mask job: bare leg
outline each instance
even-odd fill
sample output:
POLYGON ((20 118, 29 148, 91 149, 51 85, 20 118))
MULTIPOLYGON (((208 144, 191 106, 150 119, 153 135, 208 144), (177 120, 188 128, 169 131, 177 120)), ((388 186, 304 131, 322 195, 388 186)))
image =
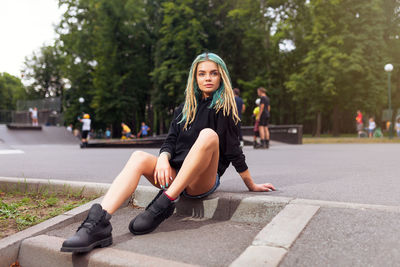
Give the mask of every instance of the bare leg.
POLYGON ((261 140, 265 140, 266 135, 265 132, 265 128, 267 127, 263 126, 259 126, 259 130, 260 138, 261 140))
MULTIPOLYGON (((154 185, 153 173, 157 162, 157 157, 148 153, 140 151, 135 151, 130 158, 123 169, 120 173, 115 179, 103 199, 101 205, 107 212, 111 214, 115 212, 122 204, 136 189, 141 175, 143 175, 154 185)), ((172 168, 172 176, 175 177, 176 171, 172 168)))
MULTIPOLYGON (((219 156, 219 142, 217 134, 212 129, 203 129, 200 134, 185 160, 177 177, 176 172, 172 167, 172 178, 176 176, 166 193, 173 198, 177 198, 186 187, 189 194, 196 195, 204 193, 208 191, 214 186, 217 172, 219 156)), ((154 185, 153 173, 157 162, 157 157, 141 151, 135 151, 132 155, 122 171, 115 179, 105 196, 101 204, 106 211, 111 214, 115 212, 122 204, 135 190, 138 184, 141 175, 143 175, 154 185)))
POLYGON ((177 198, 182 191, 186 189, 187 193, 191 195, 200 195, 210 190, 215 184, 219 158, 219 139, 217 134, 211 129, 208 128, 201 131, 196 141, 188 153, 178 174, 171 185, 166 192, 171 198, 177 198))
POLYGON ((266 138, 264 139, 269 140, 270 138, 270 136, 269 129, 266 125, 265 130, 265 134, 266 138))

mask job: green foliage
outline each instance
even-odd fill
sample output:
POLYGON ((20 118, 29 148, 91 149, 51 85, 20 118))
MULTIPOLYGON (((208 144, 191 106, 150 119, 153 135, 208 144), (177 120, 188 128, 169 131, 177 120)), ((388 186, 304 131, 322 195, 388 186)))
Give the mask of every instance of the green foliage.
POLYGON ((291 75, 286 84, 297 102, 307 103, 309 114, 315 113, 332 114, 332 129, 335 134, 339 132, 338 126, 341 115, 351 116, 358 109, 375 114, 385 101, 383 72, 385 44, 382 37, 385 29, 382 11, 379 0, 365 2, 361 0, 315 1, 310 1, 312 29, 305 36, 305 40, 309 45, 309 49, 301 62, 301 67, 291 75))
POLYGON ((207 34, 200 20, 204 15, 195 9, 201 6, 205 5, 207 1, 203 0, 180 0, 178 1, 166 1, 162 4, 163 12, 163 17, 156 44, 155 55, 155 66, 154 70, 151 74, 153 78, 154 85, 152 97, 152 102, 156 107, 160 114, 160 118, 169 120, 175 107, 182 103, 184 98, 184 92, 187 80, 188 71, 194 58, 204 50, 207 34), (167 110, 168 117, 166 118, 161 115, 167 110))
POLYGON ((52 206, 56 205, 59 201, 60 200, 56 197, 51 197, 47 199, 46 200, 47 205, 52 206))
POLYGON ((63 192, 49 194, 46 190, 43 193, 26 191, 13 190, 11 191, 1 192, 0 205, 0 238, 4 237, 4 233, 9 233, 9 231, 2 231, 8 227, 15 228, 19 231, 70 210, 98 197, 96 194, 88 198, 84 198, 80 196, 73 196, 69 194, 71 192, 61 191, 63 192))
POLYGON ((7 73, 0 73, 0 110, 14 110, 16 107, 16 103, 18 100, 22 100, 26 99, 27 95, 26 90, 20 79, 14 76, 7 73))
POLYGON ((32 56, 25 59, 25 72, 24 70, 25 79, 32 82, 28 88, 28 93, 30 94, 30 98, 34 99, 41 98, 62 96, 64 87, 64 83, 62 72, 61 70, 64 63, 64 57, 56 44, 53 46, 42 46, 38 52, 34 52, 32 56))
MULTIPOLYGON (((195 56, 204 51, 211 51, 220 55, 227 63, 234 87, 239 87, 247 108, 243 120, 243 124, 250 124, 257 87, 265 87, 271 100, 271 124, 303 123, 305 132, 328 132, 353 131, 354 113, 357 108, 376 117, 387 104, 386 75, 383 71, 384 64, 390 62, 396 65, 392 76, 394 109, 400 107, 400 61, 399 12, 400 2, 396 0, 290 0, 228 0, 59 0, 59 4, 67 9, 56 31, 60 37, 52 47, 44 47, 27 61, 27 76, 35 80, 30 89, 31 95, 43 97, 54 95, 62 95, 64 106, 64 117, 67 124, 76 122, 76 118, 83 112, 91 114, 94 128, 104 128, 113 125, 113 133, 118 133, 122 121, 137 130, 141 121, 153 122, 152 128, 159 132, 164 132, 173 111, 183 101, 188 71, 195 56), (79 97, 85 97, 83 105, 78 102, 79 97)), ((0 91, 5 100, 10 95, 0 91)))

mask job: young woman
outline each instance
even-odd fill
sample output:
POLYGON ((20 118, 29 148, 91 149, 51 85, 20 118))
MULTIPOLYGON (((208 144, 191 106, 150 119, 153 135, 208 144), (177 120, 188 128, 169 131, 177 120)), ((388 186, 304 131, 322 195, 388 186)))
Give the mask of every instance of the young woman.
POLYGON ((268 149, 269 147, 269 143, 270 135, 268 127, 270 114, 270 101, 266 94, 266 89, 262 87, 261 87, 257 89, 257 93, 261 100, 260 103, 260 114, 259 127, 259 131, 261 142, 262 148, 264 148, 268 149))
POLYGON ((90 210, 87 218, 78 229, 75 235, 64 242, 61 251, 70 252, 86 252, 98 246, 103 247, 112 244, 110 217, 118 208, 135 190, 142 175, 148 179, 153 185, 161 189, 145 210, 130 222, 129 229, 135 235, 146 234, 156 229, 160 223, 172 215, 175 208, 175 203, 181 194, 186 197, 196 199, 206 197, 215 191, 220 183, 220 178, 231 162, 250 191, 271 191, 276 189, 270 184, 255 184, 251 176, 245 161, 245 157, 240 147, 237 124, 239 120, 229 75, 226 65, 220 57, 212 53, 203 53, 196 58, 192 64, 189 74, 185 95, 185 103, 176 110, 165 143, 161 146, 159 157, 140 151, 134 152, 122 171, 115 179, 100 205, 95 203, 90 210))

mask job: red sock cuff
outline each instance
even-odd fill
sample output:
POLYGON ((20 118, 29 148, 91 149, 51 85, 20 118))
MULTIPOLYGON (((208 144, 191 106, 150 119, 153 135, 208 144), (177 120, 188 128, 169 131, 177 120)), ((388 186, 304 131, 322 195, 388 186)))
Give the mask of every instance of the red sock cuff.
POLYGON ((167 191, 162 192, 167 196, 169 200, 173 201, 177 199, 175 198, 173 198, 169 196, 166 192, 167 191))

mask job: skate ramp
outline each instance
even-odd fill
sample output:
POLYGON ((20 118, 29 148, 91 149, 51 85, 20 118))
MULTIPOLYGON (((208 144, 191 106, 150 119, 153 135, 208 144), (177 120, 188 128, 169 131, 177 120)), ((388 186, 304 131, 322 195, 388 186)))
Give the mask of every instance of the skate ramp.
POLYGON ((64 127, 48 126, 49 127, 43 126, 41 131, 35 130, 16 130, 8 129, 6 125, 0 123, 0 144, 7 145, 38 145, 47 144, 79 144, 79 140, 69 132, 64 127))

